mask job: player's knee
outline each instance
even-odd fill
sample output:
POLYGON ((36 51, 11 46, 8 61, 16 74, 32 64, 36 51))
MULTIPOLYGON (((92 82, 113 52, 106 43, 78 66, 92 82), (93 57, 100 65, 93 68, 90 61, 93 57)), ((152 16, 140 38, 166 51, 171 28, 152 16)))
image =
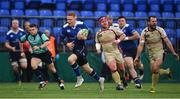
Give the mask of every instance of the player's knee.
POLYGON ((12 62, 11 64, 13 68, 13 70, 17 70, 18 66, 18 62, 16 61, 17 62, 12 62))
POLYGON ((55 67, 53 63, 52 63, 48 65, 49 69, 52 73, 56 73, 56 71, 55 67))
POLYGON ((69 64, 71 64, 71 65, 75 63, 75 60, 73 58, 69 57, 68 60, 69 64))

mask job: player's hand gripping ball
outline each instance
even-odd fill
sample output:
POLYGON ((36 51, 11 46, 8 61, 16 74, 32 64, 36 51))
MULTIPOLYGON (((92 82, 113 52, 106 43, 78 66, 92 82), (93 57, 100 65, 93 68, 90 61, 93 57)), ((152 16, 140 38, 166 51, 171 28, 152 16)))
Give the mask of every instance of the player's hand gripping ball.
POLYGON ((82 29, 78 32, 77 37, 77 39, 80 40, 86 40, 88 35, 88 30, 86 29, 82 29))

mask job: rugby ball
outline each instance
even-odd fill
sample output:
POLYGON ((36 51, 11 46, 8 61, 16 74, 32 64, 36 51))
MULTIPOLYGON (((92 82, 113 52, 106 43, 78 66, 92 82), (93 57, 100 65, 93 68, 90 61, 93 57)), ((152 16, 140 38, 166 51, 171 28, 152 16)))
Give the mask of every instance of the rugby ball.
POLYGON ((88 33, 88 29, 82 29, 78 32, 77 37, 78 39, 82 40, 83 38, 83 40, 87 39, 88 33))

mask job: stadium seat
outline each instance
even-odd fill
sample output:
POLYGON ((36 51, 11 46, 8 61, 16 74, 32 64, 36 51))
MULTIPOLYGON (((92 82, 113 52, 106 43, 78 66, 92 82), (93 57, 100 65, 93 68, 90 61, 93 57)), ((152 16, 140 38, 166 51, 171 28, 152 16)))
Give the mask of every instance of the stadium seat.
POLYGON ((108 0, 108 3, 111 3, 109 4, 113 3, 120 4, 121 2, 121 0, 108 0))
POLYGON ((24 14, 23 10, 18 10, 12 9, 11 11, 11 15, 14 16, 23 16, 24 14))
POLYGON ((57 19, 56 22, 56 26, 60 27, 64 27, 62 26, 64 25, 66 21, 62 19, 57 19))
POLYGON ((94 15, 92 11, 82 11, 80 12, 82 17, 93 17, 94 15))
POLYGON ((154 4, 160 4, 160 0, 148 0, 148 4, 151 4, 149 5, 154 4))
POLYGON ((39 32, 40 30, 43 34, 47 28, 50 32, 51 30, 51 28, 49 27, 39 27, 39 32))
POLYGON ((150 11, 155 12, 160 12, 160 5, 156 4, 149 5, 150 7, 150 11))
POLYGON ((180 12, 180 4, 177 4, 176 7, 176 11, 179 12, 180 12))
POLYGON ((28 9, 39 9, 39 8, 41 4, 41 0, 26 0, 26 5, 28 9))
POLYGON ((57 37, 60 36, 61 28, 59 27, 54 27, 52 32, 56 38, 57 37))
POLYGON ((143 28, 136 28, 135 30, 141 35, 143 28))
POLYGON ((134 17, 134 16, 133 12, 124 11, 123 13, 122 11, 122 16, 129 17, 134 17))
POLYGON ((94 0, 95 3, 107 3, 109 1, 105 0, 94 0))
POLYGON ((176 40, 177 35, 175 30, 171 29, 165 29, 165 33, 166 32, 169 39, 173 45, 174 46, 176 46, 176 42, 177 38, 176 40))
POLYGON ((97 3, 96 6, 96 11, 106 11, 107 9, 106 10, 107 7, 105 3, 97 3))
POLYGON ((177 35, 177 39, 180 40, 180 29, 177 29, 176 31, 177 35))
POLYGON ((166 12, 171 12, 175 9, 173 9, 173 5, 171 4, 164 4, 163 7, 163 11, 166 12))
POLYGON ((8 27, 4 27, 0 26, 0 36, 6 36, 6 34, 9 30, 8 27))
POLYGON ((95 27, 95 22, 92 20, 85 20, 84 23, 88 26, 86 27, 93 28, 95 27))
POLYGON ((135 28, 136 24, 134 20, 128 20, 127 18, 127 24, 129 24, 133 27, 135 28))
POLYGON ((37 10, 33 9, 26 9, 25 11, 25 15, 28 16, 38 16, 39 15, 37 10))
POLYGON ((0 26, 9 27, 11 26, 11 19, 9 18, 0 18, 0 26))
POLYGON ((98 17, 107 15, 108 14, 104 11, 95 11, 94 14, 95 17, 98 17))
POLYGON ((59 3, 64 2, 65 4, 66 0, 54 0, 55 3, 58 3, 61 2, 59 3))
POLYGON ((146 20, 141 20, 137 21, 138 23, 138 27, 141 28, 145 28, 146 26, 146 20))
POLYGON ((10 2, 7 0, 8 1, 4 0, 6 1, 1 0, 0 3, 0 8, 3 9, 10 9, 10 2))
POLYGON ((15 9, 18 9, 23 10, 24 8, 24 2, 15 2, 14 7, 15 5, 15 9))
POLYGON ((51 19, 42 19, 41 22, 42 23, 41 26, 44 27, 52 27, 53 25, 53 20, 51 19))
POLYGON ((4 36, 0 36, 0 41, 1 45, 3 43, 5 43, 6 39, 6 37, 4 36))
POLYGON ((70 3, 68 7, 69 10, 80 10, 82 7, 82 2, 80 1, 74 1, 70 2, 70 3))
POLYGON ((87 0, 89 1, 85 1, 83 4, 83 10, 87 10, 94 11, 95 9, 95 5, 93 1, 91 0, 87 0))
POLYGON ((174 0, 161 0, 161 4, 174 4, 174 0))
POLYGON ((180 0, 174 0, 174 4, 180 4, 180 0))
POLYGON ((124 11, 133 11, 134 9, 134 8, 133 4, 125 4, 123 5, 124 11))
POLYGON ((147 8, 147 5, 145 4, 138 4, 137 6, 136 4, 137 10, 138 11, 142 11, 146 12, 147 8))
POLYGON ((35 24, 39 26, 39 19, 34 18, 30 18, 29 21, 31 24, 35 24))
POLYGON ((171 29, 172 29, 176 28, 176 24, 174 20, 166 20, 165 23, 166 23, 165 27, 171 29))
POLYGON ((137 5, 142 4, 147 4, 147 0, 134 0, 134 4, 139 4, 137 5))
POLYGON ((108 5, 110 6, 110 11, 120 11, 120 7, 119 4, 112 4, 108 5))
POLYGON ((59 10, 54 10, 53 13, 54 16, 66 16, 66 12, 59 10))
POLYGON ((180 18, 180 12, 176 12, 175 15, 176 18, 180 18))
POLYGON ((148 15, 150 16, 154 16, 161 17, 161 14, 158 12, 149 12, 148 15))
POLYGON ((53 3, 53 1, 51 0, 41 0, 41 3, 53 3))
POLYGON ((51 10, 39 10, 40 17, 41 16, 52 16, 52 14, 51 10))
POLYGON ((5 16, 9 15, 9 10, 4 9, 0 9, 0 14, 1 16, 5 16))
POLYGON ((110 11, 109 10, 108 15, 114 17, 119 17, 120 16, 120 12, 116 11, 110 11))
MULTIPOLYGON (((122 2, 121 2, 122 4, 134 4, 134 0, 121 0, 122 2)), ((113 1, 113 0, 112 0, 113 1)), ((119 0, 120 1, 120 0, 119 0)))
POLYGON ((135 17, 147 17, 147 13, 145 12, 135 12, 135 17))
POLYGON ((56 9, 59 10, 66 10, 66 3, 62 2, 60 3, 56 3, 56 9))
POLYGON ((171 12, 162 12, 162 17, 165 18, 174 18, 174 14, 171 12))

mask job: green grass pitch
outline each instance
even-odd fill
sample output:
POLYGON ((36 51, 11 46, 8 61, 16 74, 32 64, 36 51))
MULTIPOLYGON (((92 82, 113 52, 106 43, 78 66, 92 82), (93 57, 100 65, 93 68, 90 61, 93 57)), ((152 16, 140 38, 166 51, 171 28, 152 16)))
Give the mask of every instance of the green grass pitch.
POLYGON ((116 91, 115 88, 115 84, 113 83, 105 83, 105 88, 104 92, 100 92, 98 83, 83 83, 83 85, 82 86, 78 88, 74 88, 74 83, 65 83, 65 90, 60 90, 57 85, 56 83, 48 83, 44 90, 38 90, 38 83, 22 83, 22 85, 20 86, 16 83, 0 83, 0 98, 28 98, 32 99, 33 98, 180 98, 180 84, 178 83, 159 83, 158 85, 158 89, 156 93, 149 93, 149 91, 151 84, 149 83, 144 83, 142 89, 135 89, 134 84, 130 84, 124 91, 116 91))

